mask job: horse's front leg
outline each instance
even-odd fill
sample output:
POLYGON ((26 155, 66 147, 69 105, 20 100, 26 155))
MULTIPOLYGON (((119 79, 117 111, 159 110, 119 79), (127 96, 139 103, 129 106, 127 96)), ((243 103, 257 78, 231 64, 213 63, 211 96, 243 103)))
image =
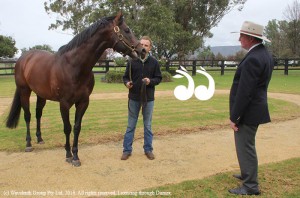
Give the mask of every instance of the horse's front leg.
POLYGON ((25 118, 27 132, 26 133, 26 145, 25 152, 31 152, 33 150, 31 142, 30 125, 31 117, 29 101, 31 90, 27 89, 22 89, 20 93, 21 99, 21 105, 24 111, 24 120, 25 118))
POLYGON ((78 142, 79 136, 81 129, 81 124, 83 116, 89 104, 89 99, 85 100, 87 101, 82 101, 75 104, 76 106, 75 120, 74 131, 74 138, 72 150, 73 155, 73 159, 72 164, 75 166, 80 166, 81 164, 80 160, 78 156, 78 142))
POLYGON ((62 102, 60 102, 60 110, 64 126, 64 131, 66 138, 65 148, 66 152, 66 161, 70 163, 72 162, 73 157, 71 152, 70 141, 71 126, 69 118, 69 113, 70 105, 66 104, 62 102))
POLYGON ((41 120, 43 109, 46 103, 46 100, 38 96, 37 95, 36 111, 37 128, 36 129, 37 142, 40 144, 44 144, 44 142, 41 135, 41 125, 40 127, 41 120))

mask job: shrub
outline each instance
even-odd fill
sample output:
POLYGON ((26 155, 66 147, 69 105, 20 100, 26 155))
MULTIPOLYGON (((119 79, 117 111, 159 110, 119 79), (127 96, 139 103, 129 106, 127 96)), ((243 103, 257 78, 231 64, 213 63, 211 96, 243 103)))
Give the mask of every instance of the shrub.
POLYGON ((114 58, 115 65, 118 66, 126 66, 126 63, 127 61, 125 57, 118 57, 114 58))
POLYGON ((118 71, 108 71, 105 76, 105 82, 110 83, 121 83, 123 82, 123 78, 124 72, 118 71))
POLYGON ((162 82, 172 82, 173 80, 172 81, 172 76, 169 72, 165 71, 160 72, 162 73, 162 82))
MULTIPOLYGON (((123 82, 123 78, 124 72, 118 71, 108 71, 105 76, 104 82, 111 83, 121 83, 123 82)), ((173 81, 172 79, 172 75, 168 72, 164 71, 160 72, 162 73, 162 82, 171 82, 173 81)))

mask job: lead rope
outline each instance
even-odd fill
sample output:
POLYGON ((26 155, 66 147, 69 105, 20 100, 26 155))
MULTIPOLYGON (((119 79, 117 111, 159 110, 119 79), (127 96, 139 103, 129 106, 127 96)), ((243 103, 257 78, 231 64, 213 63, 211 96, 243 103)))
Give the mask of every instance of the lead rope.
MULTIPOLYGON (((132 72, 131 69, 132 71, 131 64, 131 60, 129 60, 129 78, 132 83, 133 83, 132 78, 132 72)), ((128 109, 131 114, 132 112, 130 108, 129 103, 130 98, 128 96, 128 109)))
MULTIPOLYGON (((142 114, 144 111, 145 106, 146 108, 147 102, 147 97, 146 88, 147 84, 146 86, 146 80, 145 82, 143 79, 141 88, 140 92, 142 107, 142 114)), ((130 59, 129 62, 129 78, 132 83, 133 83, 132 78, 132 67, 130 59)), ((130 100, 128 97, 128 109, 131 114, 132 112, 129 105, 129 100, 130 100)), ((140 59, 142 61, 143 65, 144 68, 144 62, 146 62, 140 59)), ((147 59, 146 57, 145 61, 147 59)))
POLYGON ((132 72, 131 69, 132 71, 131 64, 131 60, 129 60, 129 78, 132 83, 132 72))
MULTIPOLYGON (((147 85, 146 84, 146 80, 145 82, 143 79, 141 88, 140 92, 142 107, 142 113, 144 113, 144 110, 147 104, 147 94, 146 89, 147 85)), ((144 68, 144 63, 147 59, 148 57, 143 60, 141 60, 143 64, 143 70, 144 68)))

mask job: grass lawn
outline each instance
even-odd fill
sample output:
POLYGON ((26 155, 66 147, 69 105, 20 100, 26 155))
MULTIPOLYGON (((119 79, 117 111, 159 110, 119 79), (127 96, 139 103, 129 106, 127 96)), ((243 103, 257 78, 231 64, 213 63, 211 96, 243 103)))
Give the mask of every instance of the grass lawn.
MULTIPOLYGON (((209 125, 212 128, 221 127, 228 124, 228 95, 215 94, 209 101, 200 101, 193 97, 189 100, 185 101, 179 101, 173 96, 164 96, 156 97, 153 119, 153 129, 157 135, 167 135, 171 133, 193 132, 206 129, 209 125)), ((122 99, 100 100, 94 100, 90 102, 90 105, 83 119, 82 128, 79 144, 95 144, 110 141, 117 141, 122 139, 127 122, 127 97, 122 99)), ((43 148, 49 148, 60 147, 64 145, 64 140, 63 125, 59 110, 59 106, 57 102, 47 101, 43 114, 42 121, 42 135, 47 144, 43 148)), ((12 130, 6 128, 4 122, 9 109, 7 109, 0 119, 3 124, 0 125, 0 150, 13 151, 24 151, 26 127, 22 114, 17 128, 12 130)), ((300 94, 299 83, 300 72, 296 71, 291 72, 288 76, 283 75, 283 71, 275 71, 270 85, 270 91, 300 94)), ((294 117, 300 116, 300 108, 294 104, 279 100, 269 99, 269 106, 273 121, 284 120, 294 117)), ((95 75, 96 82, 93 93, 101 93, 128 92, 123 84, 105 83, 101 82, 102 75, 95 75)), ((14 77, 0 77, 0 97, 13 97, 15 89, 14 77)), ((229 89, 233 76, 233 72, 231 71, 222 76, 217 72, 211 72, 216 84, 216 89, 229 89)), ((166 83, 161 83, 156 89, 161 91, 168 90, 172 90, 180 84, 187 85, 187 80, 183 78, 166 83)), ((35 112, 35 103, 31 103, 32 122, 31 123, 31 134, 35 142, 35 127, 36 123, 34 118, 35 112)), ((207 79, 203 76, 199 74, 194 77, 195 85, 208 84, 207 79)), ((138 122, 136 137, 142 136, 142 122, 138 122)), ((70 113, 71 123, 74 123, 74 107, 72 107, 70 113)))
MULTIPOLYGON (((273 75, 269 87, 269 92, 274 92, 289 93, 300 94, 300 90, 299 86, 300 80, 300 70, 293 70, 289 71, 289 75, 284 75, 283 70, 273 71, 273 75)), ((95 77, 95 85, 93 93, 107 93, 124 92, 128 92, 124 85, 120 83, 105 83, 101 82, 101 78, 103 78, 104 74, 96 74, 95 77)), ((222 76, 219 71, 209 71, 208 73, 214 78, 215 84, 215 89, 230 89, 234 73, 234 71, 228 71, 222 76)), ((0 97, 13 97, 15 89, 14 76, 0 76, 0 97)), ((162 83, 156 87, 156 90, 174 90, 174 88, 180 84, 187 85, 187 81, 184 77, 180 79, 176 79, 172 82, 162 83)), ((207 85, 208 83, 207 78, 200 74, 193 77, 195 82, 195 86, 202 85, 200 84, 207 85)))
MULTIPOLYGON (((228 95, 215 95, 211 100, 205 101, 200 101, 194 98, 186 101, 178 101, 174 96, 167 96, 157 97, 156 100, 153 118, 153 129, 156 135, 165 135, 186 132, 192 133, 209 128, 216 128, 228 125, 228 95)), ((79 144, 90 144, 103 143, 109 141, 119 141, 123 136, 127 121, 127 99, 118 99, 104 100, 92 100, 88 109, 83 119, 82 127, 79 144)), ((44 109, 42 120, 42 131, 43 137, 46 143, 43 148, 63 147, 65 140, 63 130, 63 126, 59 110, 59 106, 57 102, 48 101, 44 109)), ((3 123, 0 127, 0 150, 13 151, 24 151, 26 130, 25 122, 22 115, 17 129, 7 129, 3 123)), ((294 104, 279 100, 274 99, 270 99, 270 109, 273 121, 284 120, 299 116, 300 108, 294 104)), ((31 125, 33 141, 35 141, 35 128, 36 122, 34 118, 35 103, 31 104, 32 120, 31 125)), ((142 122, 138 122, 136 134, 137 138, 141 137, 143 129, 142 122)), ((74 123, 74 107, 72 107, 70 113, 71 123, 74 123)), ((1 118, 2 123, 4 122, 7 112, 1 118)))
MULTIPOLYGON (((300 196, 300 158, 295 158, 276 163, 272 163, 260 166, 259 167, 259 175, 261 190, 261 198, 295 198, 300 196)), ((231 197, 238 197, 227 192, 227 190, 233 188, 234 185, 239 186, 241 182, 231 176, 237 172, 227 172, 225 173, 221 173, 204 179, 198 180, 185 181, 178 184, 172 184, 159 187, 141 190, 143 192, 153 192, 158 194, 160 192, 170 192, 172 196, 156 196, 159 197, 208 197, 212 198, 231 197)), ((249 196, 242 196, 245 197, 251 197, 249 196)))
MULTIPOLYGON (((206 127, 215 127, 226 126, 228 123, 228 97, 225 95, 216 95, 211 100, 204 102, 200 102, 194 98, 190 100, 182 102, 170 96, 158 98, 156 100, 153 118, 153 129, 157 135, 166 135, 175 133, 190 132, 195 132, 206 129, 206 127)), ((90 144, 103 143, 109 141, 119 141, 123 136, 127 121, 127 99, 113 99, 111 100, 93 100, 90 105, 83 119, 82 128, 80 136, 80 144, 90 144)), ((63 131, 63 126, 59 110, 59 106, 57 102, 48 101, 44 109, 42 120, 42 131, 43 137, 46 143, 43 148, 63 147, 65 137, 63 131)), ((24 151, 26 130, 25 122, 22 115, 17 129, 7 129, 3 123, 0 127, 0 150, 13 151, 24 151)), ((285 120, 290 118, 299 116, 300 108, 294 104, 279 100, 270 99, 270 109, 274 121, 279 120, 285 120)), ((136 134, 137 138, 142 136, 143 127, 142 122, 138 122, 136 134)), ((36 121, 33 117, 31 125, 33 141, 35 141, 35 127, 36 121)), ((74 106, 70 113, 71 123, 74 123, 74 106)), ((32 115, 34 116, 34 111, 35 107, 33 103, 31 106, 32 115)), ((1 117, 1 121, 4 122, 5 114, 1 117)))

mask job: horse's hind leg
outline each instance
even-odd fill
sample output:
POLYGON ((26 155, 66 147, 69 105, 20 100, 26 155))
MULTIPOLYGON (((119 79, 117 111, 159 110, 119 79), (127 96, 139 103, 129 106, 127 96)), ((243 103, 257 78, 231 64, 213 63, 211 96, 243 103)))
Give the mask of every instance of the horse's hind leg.
POLYGON ((30 127, 31 113, 30 114, 29 100, 31 92, 31 90, 27 88, 21 88, 20 91, 21 105, 24 111, 24 117, 26 124, 27 131, 26 140, 26 146, 25 151, 27 152, 31 152, 33 149, 31 143, 30 127))
POLYGON ((41 135, 41 125, 40 127, 41 120, 43 109, 46 103, 46 100, 38 96, 37 95, 36 111, 37 128, 36 129, 37 142, 40 144, 44 144, 44 142, 41 135))

